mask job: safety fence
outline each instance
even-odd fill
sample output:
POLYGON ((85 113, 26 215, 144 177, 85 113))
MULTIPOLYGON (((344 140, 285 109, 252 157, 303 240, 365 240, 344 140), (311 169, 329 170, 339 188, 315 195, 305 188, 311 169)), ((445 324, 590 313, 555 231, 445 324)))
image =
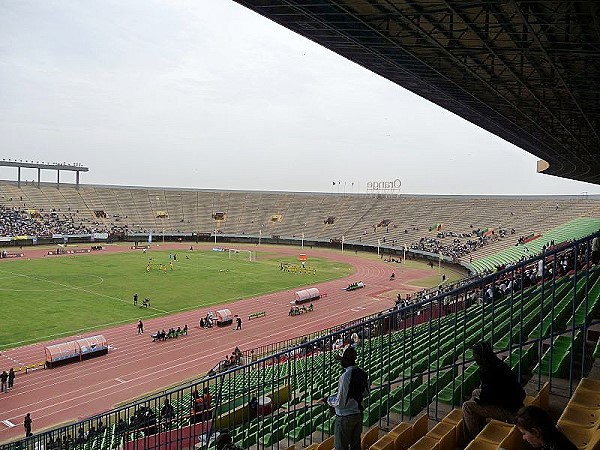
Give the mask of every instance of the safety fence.
POLYGON ((212 376, 82 421, 40 433, 23 440, 1 446, 0 450, 28 448, 78 450, 209 448, 218 433, 227 431, 241 448, 284 448, 295 443, 304 446, 321 441, 333 433, 334 419, 321 399, 336 393, 341 367, 335 356, 347 345, 355 346, 358 354, 358 364, 368 372, 371 384, 369 395, 364 400, 363 426, 387 425, 412 418, 424 411, 436 419, 441 408, 459 406, 479 383, 477 367, 473 360, 471 348, 477 341, 488 341, 498 356, 507 362, 524 383, 528 382, 539 386, 557 379, 566 380, 571 392, 577 381, 590 367, 594 350, 599 351, 588 328, 598 323, 600 288, 600 266, 591 263, 592 236, 558 249, 550 249, 541 255, 438 295, 431 294, 405 306, 303 338, 300 342, 279 343, 271 355, 266 347, 263 357, 212 376), (284 351, 275 351, 288 344, 284 351))

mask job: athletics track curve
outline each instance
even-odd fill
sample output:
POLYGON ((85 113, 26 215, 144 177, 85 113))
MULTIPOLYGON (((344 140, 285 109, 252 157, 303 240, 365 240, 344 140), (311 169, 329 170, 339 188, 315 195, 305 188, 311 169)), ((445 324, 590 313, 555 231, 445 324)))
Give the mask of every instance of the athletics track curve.
MULTIPOLYGON (((378 260, 362 258, 351 252, 278 246, 277 254, 296 255, 301 251, 312 257, 322 257, 351 264, 356 271, 348 277, 318 284, 320 291, 328 295, 315 302, 315 312, 293 317, 288 317, 289 303, 293 298, 293 290, 274 293, 227 303, 226 307, 244 319, 242 330, 234 331, 231 327, 204 329, 198 327, 199 318, 204 316, 209 309, 216 310, 218 306, 146 320, 144 334, 138 336, 135 323, 92 332, 105 335, 111 347, 109 353, 105 356, 52 369, 41 369, 17 376, 14 388, 7 394, 0 394, 0 442, 11 441, 23 436, 22 420, 26 413, 31 413, 34 432, 94 415, 111 409, 116 405, 175 384, 204 374, 237 346, 245 350, 314 332, 390 308, 394 303, 394 296, 380 297, 382 293, 401 288, 406 292, 406 281, 431 275, 431 271, 386 264, 378 260), (150 335, 156 330, 188 323, 189 335, 163 342, 152 342, 150 335), (366 283, 366 288, 350 292, 342 291, 348 284, 360 280, 366 283), (249 321, 245 319, 249 313, 266 310, 267 316, 249 321), (395 281, 388 280, 392 269, 396 274, 395 281), (5 420, 11 421, 16 427, 6 427, 5 420)), ((78 337, 74 336, 3 351, 0 355, 0 367, 9 367, 17 362, 28 364, 44 359, 44 346, 78 337)), ((188 245, 168 244, 160 246, 161 250, 186 250, 188 245)), ((31 258, 44 256, 47 250, 25 250, 25 256, 31 258)), ((130 251, 128 247, 106 246, 106 251, 130 251)), ((257 247, 236 244, 236 248, 244 248, 261 251, 257 247)), ((211 245, 194 245, 198 249, 209 249, 211 245)), ((86 257, 83 254, 57 257, 86 257)))

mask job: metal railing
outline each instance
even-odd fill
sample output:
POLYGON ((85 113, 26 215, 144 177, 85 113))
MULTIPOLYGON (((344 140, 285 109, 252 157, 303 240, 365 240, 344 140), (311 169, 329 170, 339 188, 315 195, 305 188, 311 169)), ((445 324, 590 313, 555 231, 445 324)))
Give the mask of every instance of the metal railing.
POLYGON ((437 418, 442 407, 460 406, 479 382, 471 351, 472 345, 482 339, 490 342, 498 356, 506 360, 523 382, 531 382, 540 387, 544 381, 568 380, 571 392, 576 382, 590 367, 587 329, 598 321, 600 286, 600 266, 591 264, 591 245, 593 236, 581 240, 460 286, 453 290, 419 300, 396 309, 307 336, 297 342, 288 341, 260 351, 265 356, 190 384, 75 423, 37 434, 20 441, 0 446, 0 450, 35 449, 93 450, 175 448, 209 448, 218 432, 229 431, 235 443, 244 448, 286 446, 298 443, 303 446, 323 440, 332 433, 334 420, 320 399, 336 393, 341 368, 333 356, 345 345, 355 345, 359 356, 358 364, 368 372, 371 383, 370 395, 364 399, 364 426, 384 425, 410 419, 423 411, 437 418))

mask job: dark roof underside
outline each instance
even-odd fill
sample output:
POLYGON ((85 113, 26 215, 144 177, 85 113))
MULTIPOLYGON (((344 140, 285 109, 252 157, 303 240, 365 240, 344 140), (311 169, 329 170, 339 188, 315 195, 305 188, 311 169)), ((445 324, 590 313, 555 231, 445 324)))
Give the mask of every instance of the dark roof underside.
POLYGON ((547 174, 600 184, 600 1, 443 1, 365 0, 234 0, 239 3, 480 126, 548 162, 547 174))

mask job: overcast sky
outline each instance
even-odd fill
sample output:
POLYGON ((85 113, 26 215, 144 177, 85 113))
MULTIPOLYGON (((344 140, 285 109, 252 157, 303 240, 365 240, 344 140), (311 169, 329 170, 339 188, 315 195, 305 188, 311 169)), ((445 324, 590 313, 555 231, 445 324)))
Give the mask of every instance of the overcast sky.
MULTIPOLYGON (((401 179, 404 193, 469 194, 572 194, 600 192, 597 186, 534 173, 537 158, 466 121, 229 0, 110 0, 102 1, 0 0, 0 158, 58 162, 81 162, 91 170, 82 176, 82 183, 254 190, 315 191, 332 192, 334 182, 341 182, 340 192, 364 192, 368 181, 401 179)), ((16 179, 16 169, 0 168, 1 179, 16 179)), ((23 170, 22 179, 35 179, 35 170, 23 170)), ((43 172, 43 180, 56 181, 55 172, 43 172)), ((60 181, 74 182, 74 174, 63 174, 60 181)))

